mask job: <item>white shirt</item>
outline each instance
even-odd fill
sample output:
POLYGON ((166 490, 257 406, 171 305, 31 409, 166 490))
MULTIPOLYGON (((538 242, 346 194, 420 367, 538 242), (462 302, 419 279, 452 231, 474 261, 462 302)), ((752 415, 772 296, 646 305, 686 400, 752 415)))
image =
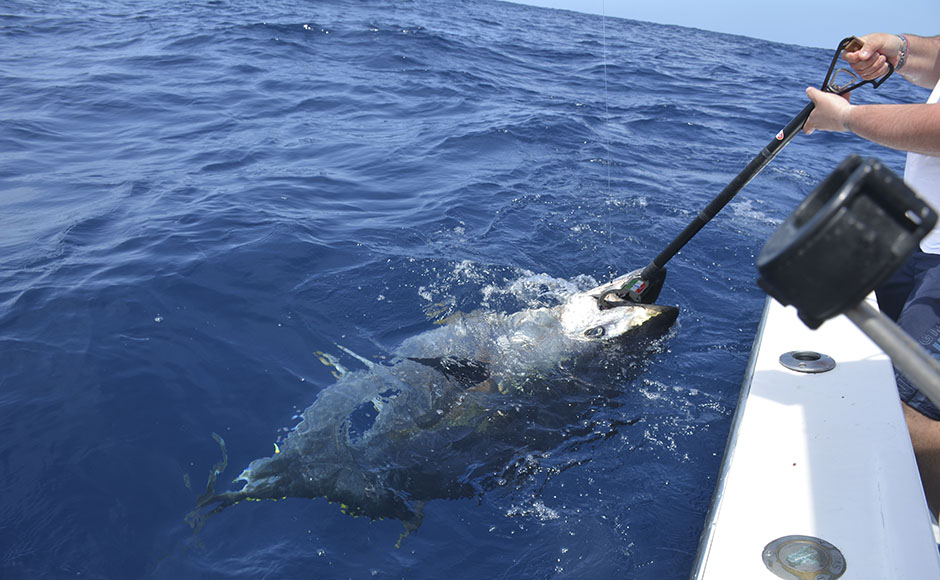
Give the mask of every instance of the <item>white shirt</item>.
MULTIPOLYGON (((936 211, 940 212, 940 157, 935 157, 908 152, 904 175, 905 182, 924 200, 936 211)), ((921 249, 927 253, 940 254, 940 223, 920 243, 921 249)), ((939 80, 926 103, 931 104, 940 102, 940 82, 939 80)))

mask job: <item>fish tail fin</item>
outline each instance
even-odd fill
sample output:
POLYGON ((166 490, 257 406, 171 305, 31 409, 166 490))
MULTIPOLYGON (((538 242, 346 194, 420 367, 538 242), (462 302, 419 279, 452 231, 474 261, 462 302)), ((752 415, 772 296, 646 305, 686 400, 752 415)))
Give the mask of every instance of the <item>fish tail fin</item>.
POLYGON ((201 498, 196 507, 185 516, 184 521, 196 532, 201 530, 208 518, 219 513, 224 509, 241 501, 247 499, 248 495, 244 492, 228 492, 201 498), (218 504, 206 512, 202 509, 213 504, 218 504))
POLYGON ((213 431, 212 437, 219 445, 222 457, 210 470, 205 492, 197 499, 195 508, 183 519, 197 532, 201 529, 208 517, 213 515, 247 497, 244 492, 228 492, 217 495, 215 488, 218 476, 226 469, 228 460, 226 446, 223 438, 213 431), (203 513, 203 508, 214 504, 219 504, 207 512, 203 513))

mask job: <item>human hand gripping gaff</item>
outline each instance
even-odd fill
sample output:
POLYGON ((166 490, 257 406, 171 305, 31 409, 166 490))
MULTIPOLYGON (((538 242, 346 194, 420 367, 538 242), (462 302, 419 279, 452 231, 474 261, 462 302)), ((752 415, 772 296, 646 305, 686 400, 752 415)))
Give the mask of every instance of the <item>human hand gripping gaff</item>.
POLYGON ((896 69, 879 50, 885 46, 887 36, 879 33, 860 38, 850 37, 843 39, 836 51, 822 86, 822 90, 811 87, 805 91, 814 106, 802 128, 804 133, 811 134, 816 130, 831 131, 851 131, 849 124, 851 108, 849 97, 851 91, 865 84, 871 83, 877 89, 896 69), (853 66, 855 73, 846 69, 834 69, 840 56, 853 66), (860 82, 856 73, 864 79, 860 82))
POLYGON ((898 35, 883 33, 872 33, 858 38, 862 44, 858 50, 846 51, 842 57, 850 64, 855 72, 864 79, 868 80, 877 78, 899 67, 905 48, 905 40, 898 35))
POLYGON ((803 133, 810 134, 817 130, 826 131, 850 131, 848 120, 852 105, 850 103, 850 93, 842 95, 822 91, 813 87, 808 87, 805 92, 815 106, 803 127, 803 133))

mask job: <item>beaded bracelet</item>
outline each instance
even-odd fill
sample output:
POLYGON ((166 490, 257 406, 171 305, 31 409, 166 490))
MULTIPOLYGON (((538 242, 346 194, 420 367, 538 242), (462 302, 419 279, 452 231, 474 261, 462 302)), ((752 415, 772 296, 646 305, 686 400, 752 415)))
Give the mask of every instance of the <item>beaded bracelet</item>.
POLYGON ((906 61, 908 54, 908 41, 905 35, 899 34, 895 36, 898 36, 902 43, 902 46, 900 50, 897 64, 894 70, 899 72, 904 65, 906 61))

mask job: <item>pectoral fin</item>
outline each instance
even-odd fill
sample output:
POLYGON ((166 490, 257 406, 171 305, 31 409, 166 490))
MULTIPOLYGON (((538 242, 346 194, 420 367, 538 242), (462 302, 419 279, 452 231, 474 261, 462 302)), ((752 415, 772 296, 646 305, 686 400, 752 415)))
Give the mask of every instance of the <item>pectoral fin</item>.
POLYGON ((482 383, 491 377, 488 365, 474 360, 450 357, 426 358, 408 357, 413 361, 437 370, 463 387, 468 389, 482 383))
POLYGON ((483 385, 483 390, 487 390, 492 383, 488 365, 478 361, 451 357, 427 358, 408 357, 413 361, 441 372, 445 377, 458 385, 462 389, 451 389, 444 393, 435 401, 433 410, 414 419, 417 426, 422 429, 432 429, 437 425, 460 399, 464 392, 478 389, 483 385))

